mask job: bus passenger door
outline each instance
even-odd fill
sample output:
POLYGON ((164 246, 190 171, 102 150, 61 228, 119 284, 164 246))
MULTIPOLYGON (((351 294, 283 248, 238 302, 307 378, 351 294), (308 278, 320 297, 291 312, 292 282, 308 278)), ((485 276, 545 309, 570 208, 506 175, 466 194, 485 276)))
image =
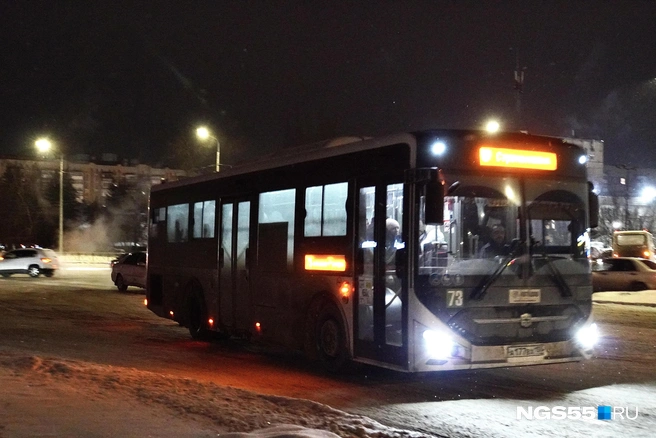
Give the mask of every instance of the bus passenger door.
POLYGON ((396 253, 404 249, 404 238, 402 234, 404 218, 403 184, 372 184, 358 187, 357 239, 359 252, 356 264, 356 312, 354 340, 355 356, 402 366, 407 363, 407 334, 406 323, 407 279, 397 276, 404 268, 397 270, 397 263, 406 263, 407 257, 397 257, 396 253))
POLYGON ((248 255, 250 228, 250 202, 245 200, 240 202, 223 202, 221 212, 221 242, 219 258, 220 270, 219 286, 220 300, 220 325, 237 330, 247 330, 249 326, 249 307, 250 299, 248 255))

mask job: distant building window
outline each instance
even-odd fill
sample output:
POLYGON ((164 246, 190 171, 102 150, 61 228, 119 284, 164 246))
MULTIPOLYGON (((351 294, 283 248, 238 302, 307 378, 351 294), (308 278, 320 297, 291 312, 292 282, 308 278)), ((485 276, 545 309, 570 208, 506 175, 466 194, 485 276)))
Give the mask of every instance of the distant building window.
POLYGON ((215 200, 199 202, 194 204, 194 219, 193 238, 214 238, 215 234, 215 200))
POLYGON ((180 204, 167 207, 167 238, 168 242, 186 242, 188 239, 189 213, 189 204, 180 204))
POLYGON ((306 189, 305 204, 306 215, 304 227, 304 235, 307 237, 324 236, 346 236, 347 224, 346 204, 348 193, 348 183, 344 182, 340 183, 310 187, 306 189))

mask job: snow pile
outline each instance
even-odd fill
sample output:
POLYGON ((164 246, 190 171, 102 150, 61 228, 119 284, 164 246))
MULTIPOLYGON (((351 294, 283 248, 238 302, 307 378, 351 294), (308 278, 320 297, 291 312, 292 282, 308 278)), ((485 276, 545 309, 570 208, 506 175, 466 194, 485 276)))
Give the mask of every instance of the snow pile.
MULTIPOLYGON (((131 411, 142 408, 147 411, 140 426, 144 434, 138 433, 132 436, 152 435, 153 422, 169 417, 179 420, 183 419, 202 425, 200 429, 214 432, 203 436, 272 438, 277 437, 299 437, 318 438, 341 437, 373 437, 386 438, 423 437, 428 435, 400 429, 389 428, 367 417, 349 414, 312 401, 269 395, 262 395, 239 389, 188 379, 156 374, 134 369, 97 365, 83 362, 27 356, 0 349, 0 375, 11 374, 0 381, 4 398, 12 398, 8 391, 24 392, 48 387, 61 396, 65 396, 68 388, 75 388, 91 400, 94 405, 107 406, 107 411, 133 400, 131 411), (18 385, 8 385, 9 379, 27 383, 18 385), (157 418, 152 417, 151 410, 159 412, 157 418)), ((84 422, 87 416, 85 404, 80 403, 71 414, 84 422)), ((4 429, 0 420, 0 432, 4 429)))

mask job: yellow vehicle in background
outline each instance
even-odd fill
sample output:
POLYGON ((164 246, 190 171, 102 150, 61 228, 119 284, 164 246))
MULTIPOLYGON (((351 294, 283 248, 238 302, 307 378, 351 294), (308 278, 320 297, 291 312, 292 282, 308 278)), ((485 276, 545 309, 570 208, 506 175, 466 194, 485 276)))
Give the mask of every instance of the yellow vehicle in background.
POLYGON ((632 230, 630 231, 618 231, 614 232, 612 242, 613 257, 638 257, 655 261, 656 259, 653 236, 651 233, 645 230, 632 230))

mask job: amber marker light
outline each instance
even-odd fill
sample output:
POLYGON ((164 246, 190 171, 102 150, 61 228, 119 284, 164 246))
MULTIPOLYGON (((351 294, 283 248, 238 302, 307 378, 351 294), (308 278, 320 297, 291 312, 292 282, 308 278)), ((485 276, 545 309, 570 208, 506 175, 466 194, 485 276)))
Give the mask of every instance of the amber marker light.
POLYGON ((144 305, 147 306, 148 304, 148 299, 146 299, 148 298, 144 299, 144 305))
POLYGON ((349 282, 345 281, 339 286, 339 294, 344 304, 348 303, 351 294, 353 289, 351 284, 349 282))
POLYGON ((530 169, 549 170, 557 170, 557 154, 548 152, 513 149, 483 146, 479 150, 479 164, 483 166, 530 169))
POLYGON ((346 269, 345 255, 321 255, 305 254, 305 269, 311 271, 327 271, 344 272, 346 269))

